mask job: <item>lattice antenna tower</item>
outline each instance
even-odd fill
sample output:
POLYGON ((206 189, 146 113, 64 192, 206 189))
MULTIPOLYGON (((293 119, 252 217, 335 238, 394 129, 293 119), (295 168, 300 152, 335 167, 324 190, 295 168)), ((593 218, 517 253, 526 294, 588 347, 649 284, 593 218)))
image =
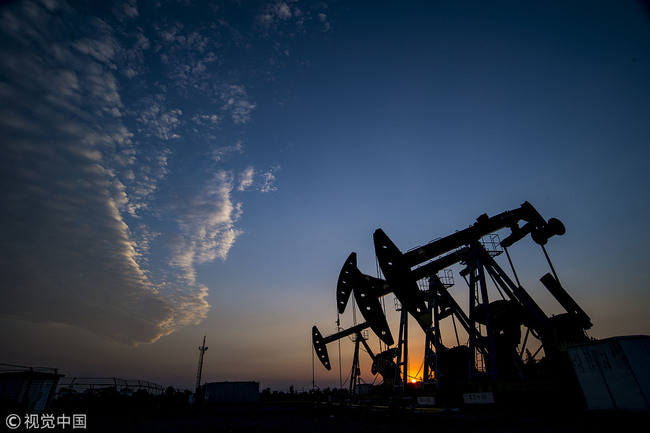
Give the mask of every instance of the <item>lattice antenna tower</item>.
POLYGON ((206 342, 206 336, 204 335, 202 346, 199 347, 200 354, 199 358, 197 374, 196 383, 196 389, 197 393, 199 392, 201 384, 201 380, 203 363, 204 354, 208 349, 205 344, 206 342))

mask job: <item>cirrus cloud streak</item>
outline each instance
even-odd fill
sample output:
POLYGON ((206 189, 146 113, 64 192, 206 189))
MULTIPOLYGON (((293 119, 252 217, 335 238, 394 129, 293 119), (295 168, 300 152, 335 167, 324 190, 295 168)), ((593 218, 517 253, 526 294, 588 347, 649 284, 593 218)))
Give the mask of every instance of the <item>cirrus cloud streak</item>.
MULTIPOLYGON (((65 3, 52 0, 45 2, 20 2, 0 8, 0 50, 3 60, 0 70, 0 202, 3 208, 0 218, 0 315, 14 319, 77 326, 111 341, 132 345, 152 342, 182 326, 200 322, 208 313, 208 288, 197 275, 196 266, 225 258, 242 231, 237 225, 244 204, 233 195, 254 186, 255 169, 247 174, 245 188, 239 189, 237 167, 228 165, 234 156, 241 157, 244 150, 240 140, 219 139, 225 119, 239 129, 248 123, 256 106, 243 84, 221 77, 219 45, 196 29, 174 23, 162 27, 147 22, 133 1, 113 10, 113 15, 99 17, 83 14, 65 3), (141 75, 155 71, 160 80, 142 81, 141 75)), ((262 191, 270 191, 268 175, 262 175, 262 191)))

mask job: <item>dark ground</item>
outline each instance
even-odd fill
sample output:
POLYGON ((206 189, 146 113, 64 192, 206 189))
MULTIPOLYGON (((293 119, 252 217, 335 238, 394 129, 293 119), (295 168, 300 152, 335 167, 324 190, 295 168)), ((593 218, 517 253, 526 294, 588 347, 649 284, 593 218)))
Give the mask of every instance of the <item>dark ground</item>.
POLYGON ((600 413, 584 412, 571 414, 556 412, 509 412, 495 409, 465 410, 450 412, 424 413, 376 411, 369 409, 316 406, 302 402, 284 402, 280 403, 261 403, 253 405, 216 407, 189 411, 182 414, 161 414, 150 416, 100 414, 87 416, 88 431, 103 432, 252 432, 296 432, 319 433, 360 432, 393 433, 410 432, 500 432, 518 432, 535 433, 558 432, 586 432, 619 433, 639 430, 640 426, 648 426, 649 414, 627 413, 600 413))
MULTIPOLYGON (((610 412, 592 412, 563 404, 556 398, 545 399, 545 406, 518 399, 507 405, 469 405, 454 409, 422 409, 416 411, 407 403, 392 410, 374 400, 366 400, 360 405, 320 403, 314 401, 347 401, 334 393, 323 395, 296 394, 268 395, 262 393, 260 402, 244 404, 224 404, 207 407, 193 408, 188 405, 188 393, 170 391, 158 396, 140 392, 128 397, 110 390, 88 395, 73 395, 56 399, 46 413, 56 415, 86 414, 86 429, 74 429, 57 425, 52 431, 145 433, 150 432, 171 433, 194 432, 229 433, 348 433, 428 433, 508 433, 512 432, 531 433, 619 433, 645 431, 650 423, 650 413, 610 412)), ((8 414, 18 414, 22 417, 31 412, 6 401, 0 401, 0 430, 9 432, 4 421, 8 414)), ((17 431, 33 431, 22 426, 17 431)))

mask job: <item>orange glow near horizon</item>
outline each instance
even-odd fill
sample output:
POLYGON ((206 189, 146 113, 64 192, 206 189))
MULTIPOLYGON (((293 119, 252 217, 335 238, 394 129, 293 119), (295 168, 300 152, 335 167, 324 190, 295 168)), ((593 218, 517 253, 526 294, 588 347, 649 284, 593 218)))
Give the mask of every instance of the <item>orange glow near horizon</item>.
POLYGON ((408 381, 413 384, 417 383, 422 381, 422 372, 420 371, 416 371, 418 372, 409 372, 407 377, 410 379, 408 381))

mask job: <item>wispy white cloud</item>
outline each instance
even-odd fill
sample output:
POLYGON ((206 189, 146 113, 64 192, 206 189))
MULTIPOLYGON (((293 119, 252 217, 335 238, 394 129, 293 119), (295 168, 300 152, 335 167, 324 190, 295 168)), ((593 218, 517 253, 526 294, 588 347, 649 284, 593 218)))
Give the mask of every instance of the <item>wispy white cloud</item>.
POLYGON ((134 151, 134 159, 137 154, 139 164, 134 161, 128 169, 124 170, 122 174, 123 180, 129 187, 129 200, 126 206, 129 214, 133 217, 137 217, 144 211, 151 211, 150 204, 159 185, 168 173, 168 159, 171 153, 171 149, 164 147, 151 150, 139 149, 134 151))
POLYGON ((218 42, 211 39, 198 30, 187 30, 182 22, 174 22, 169 24, 155 26, 157 30, 157 38, 155 48, 165 72, 173 85, 186 94, 190 92, 199 92, 204 94, 210 94, 214 92, 215 71, 213 67, 218 63, 220 59, 216 52, 218 42))
POLYGON ((176 132, 181 124, 182 110, 178 109, 167 109, 164 105, 164 96, 160 95, 156 98, 149 98, 144 108, 140 109, 137 115, 137 120, 145 127, 146 134, 150 134, 162 140, 168 140, 181 137, 177 132, 176 132))
POLYGON ((178 244, 171 263, 182 269, 188 281, 192 283, 196 282, 195 265, 213 261, 218 258, 225 260, 236 239, 242 232, 234 226, 242 214, 241 203, 233 200, 231 194, 234 188, 233 175, 227 171, 221 169, 206 185, 197 189, 197 193, 189 197, 185 197, 180 203, 183 210, 179 215, 178 223, 184 235, 182 240, 178 244))
POLYGON ((265 35, 270 36, 274 36, 278 34, 286 34, 290 36, 304 35, 306 32, 307 23, 316 20, 320 22, 322 31, 328 31, 330 27, 326 14, 324 12, 327 8, 326 2, 319 2, 308 4, 302 4, 294 0, 287 1, 281 0, 276 0, 261 5, 260 10, 256 17, 256 22, 265 35))
MULTIPOLYGON (((3 43, 0 93, 1 203, 0 228, 3 286, 0 296, 0 314, 25 320, 81 326, 107 339, 132 344, 153 341, 172 331, 180 324, 199 320, 207 312, 206 287, 199 285, 153 284, 146 267, 149 246, 159 235, 143 223, 128 226, 124 216, 145 208, 159 181, 165 176, 169 149, 149 150, 136 147, 133 134, 121 121, 130 111, 125 109, 115 71, 116 60, 123 49, 116 39, 113 30, 104 20, 82 18, 67 7, 64 18, 35 3, 22 2, 0 10, 3 43), (83 29, 75 29, 74 20, 84 22, 83 29)), ((153 103, 140 119, 157 139, 174 138, 182 112, 177 109, 166 109, 153 103)), ((55 1, 45 6, 57 8, 55 1)))
MULTIPOLYGON (((161 26, 157 26, 157 39, 154 50, 158 55, 162 66, 174 87, 184 95, 199 94, 210 99, 220 106, 219 117, 227 116, 236 124, 243 124, 250 121, 252 112, 257 106, 248 95, 244 85, 224 79, 221 72, 222 56, 218 55, 219 48, 218 41, 203 34, 206 29, 192 30, 187 30, 182 23, 175 22, 161 26)), ((207 120, 199 117, 194 119, 207 120)))
MULTIPOLYGON (((289 5, 284 1, 278 0, 263 7, 262 11, 256 18, 259 24, 265 28, 268 29, 275 25, 279 21, 287 20, 294 15, 289 5)), ((300 10, 296 8, 296 14, 301 14, 300 10)))
POLYGON ((257 105, 249 99, 247 95, 244 86, 232 84, 230 85, 225 85, 220 88, 220 96, 223 101, 222 110, 229 113, 234 123, 239 124, 247 123, 251 118, 251 114, 257 105))
POLYGON ((243 191, 249 189, 253 184, 254 177, 255 175, 255 171, 254 167, 248 167, 240 173, 239 178, 239 183, 238 190, 243 191))
POLYGON ((275 185, 276 178, 275 174, 280 168, 278 165, 261 172, 256 171, 254 167, 249 166, 239 174, 239 178, 238 191, 257 191, 265 193, 277 191, 277 187, 275 185))
POLYGON ((123 105, 112 70, 116 44, 103 20, 93 22, 97 32, 65 47, 49 29, 69 26, 35 4, 25 2, 0 10, 1 20, 23 23, 1 36, 15 43, 10 57, 3 47, 3 58, 12 58, 0 68, 4 81, 0 117, 7 119, 0 130, 2 159, 1 219, 3 291, 0 314, 42 322, 82 326, 106 338, 130 344, 152 341, 173 330, 174 308, 149 281, 138 263, 139 253, 121 213, 128 203, 124 185, 116 176, 115 168, 125 162, 125 158, 111 158, 130 146, 132 134, 118 122, 123 105), (43 48, 55 46, 54 56, 49 55, 43 48), (31 30, 35 21, 41 24, 37 33, 31 30))
POLYGON ((137 6, 137 0, 128 0, 117 6, 116 7, 115 13, 119 19, 128 18, 134 18, 138 16, 139 12, 137 6))
MULTIPOLYGON (((26 1, 0 7, 0 56, 0 204, 0 248, 3 289, 0 293, 0 315, 21 319, 83 327, 106 339, 131 344, 150 343, 184 325, 200 322, 210 309, 207 299, 209 288, 200 280, 199 266, 217 260, 225 260, 241 234, 239 223, 245 205, 236 196, 246 191, 268 192, 275 190, 276 166, 262 171, 244 163, 244 169, 234 167, 233 161, 245 154, 240 134, 222 135, 223 127, 240 129, 252 121, 257 104, 235 75, 223 74, 221 51, 224 41, 210 32, 223 31, 233 40, 233 46, 244 46, 244 34, 226 24, 197 26, 172 20, 149 24, 134 0, 114 6, 100 18, 86 15, 92 6, 79 11, 58 0, 26 1), (144 74, 155 74, 156 80, 144 80, 144 74)), ((294 2, 275 2, 272 9, 275 19, 288 21, 305 17, 294 2)))
POLYGON ((323 25, 323 27, 322 31, 325 32, 329 31, 331 27, 331 25, 329 22, 325 13, 318 13, 318 15, 317 15, 320 21, 323 25))
POLYGON ((116 41, 112 36, 110 27, 103 20, 95 19, 95 25, 106 35, 101 35, 99 39, 92 37, 83 37, 73 42, 73 47, 82 54, 112 69, 116 68, 114 61, 115 54, 118 49, 116 41))
POLYGON ((277 187, 275 186, 276 176, 276 172, 280 170, 280 166, 275 166, 262 173, 263 182, 259 189, 262 192, 268 192, 277 191, 277 187))
POLYGON ((219 146, 215 146, 212 151, 211 155, 215 162, 221 162, 230 155, 235 154, 241 154, 243 151, 243 145, 241 141, 237 141, 237 142, 231 145, 219 146))
POLYGON ((148 37, 144 34, 143 29, 139 27, 131 30, 123 31, 121 36, 126 43, 118 50, 116 59, 117 71, 122 74, 131 79, 137 76, 145 73, 147 69, 145 63, 145 53, 151 49, 151 43, 148 37))
POLYGON ((272 7, 276 16, 280 19, 287 19, 291 17, 292 15, 290 7, 284 2, 280 1, 280 2, 275 3, 272 7))
POLYGON ((199 125, 203 126, 208 125, 217 125, 219 122, 220 118, 218 115, 214 114, 207 115, 203 114, 197 114, 192 117, 192 120, 199 125))

